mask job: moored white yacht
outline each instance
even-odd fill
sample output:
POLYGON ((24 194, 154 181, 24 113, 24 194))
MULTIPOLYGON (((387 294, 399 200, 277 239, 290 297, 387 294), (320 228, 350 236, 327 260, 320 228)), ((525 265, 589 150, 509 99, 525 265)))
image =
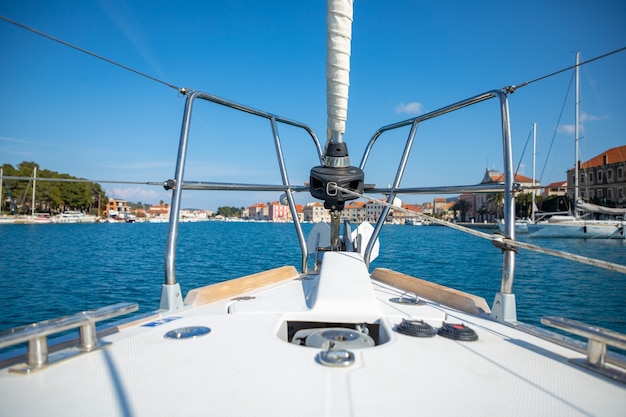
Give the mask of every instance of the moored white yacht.
POLYGON ((578 159, 579 123, 579 63, 580 54, 578 52, 576 56, 575 79, 576 87, 575 110, 575 167, 573 180, 574 186, 574 215, 566 215, 556 214, 545 220, 527 225, 528 232, 531 237, 546 237, 592 239, 626 239, 626 234, 624 229, 626 225, 626 209, 606 208, 583 202, 579 195, 579 163, 578 159), (590 217, 593 212, 611 213, 613 220, 598 220, 590 217))
POLYGON ((54 221, 56 223, 94 223, 96 220, 96 216, 86 214, 82 212, 78 211, 66 211, 55 216, 54 221))
MULTIPOLYGON (((626 336, 559 317, 544 317, 544 323, 581 337, 589 343, 518 323, 514 293, 515 241, 494 235, 493 242, 503 253, 502 281, 491 306, 482 298, 384 268, 370 269, 370 263, 385 244, 377 240, 396 195, 421 191, 400 186, 403 170, 419 123, 492 99, 499 103, 505 173, 505 185, 447 187, 451 193, 480 189, 485 192, 505 191, 505 234, 514 239, 513 164, 507 92, 495 89, 426 114, 379 129, 371 139, 358 168, 350 165, 342 138, 342 108, 329 117, 331 130, 325 151, 308 125, 201 92, 187 91, 175 175, 164 183, 172 196, 160 309, 149 315, 131 316, 97 328, 96 323, 137 311, 136 303, 121 303, 0 333, 0 348, 25 345, 2 356, 0 364, 0 411, 7 416, 57 415, 124 416, 353 416, 408 415, 619 416, 626 410, 626 358, 608 350, 606 345, 626 349, 626 336), (182 190, 212 190, 283 191, 295 220, 294 193, 307 192, 322 200, 331 214, 331 225, 318 224, 306 239, 298 221, 293 222, 302 254, 302 264, 286 266, 181 293, 175 266, 182 190), (278 185, 185 182, 184 175, 192 109, 198 100, 242 111, 270 122, 282 183, 278 185), (363 180, 369 154, 380 135, 404 126, 412 126, 393 185, 384 189, 365 186, 363 180), (285 125, 306 131, 314 143, 321 164, 311 170, 310 187, 290 184, 285 166, 278 127, 285 125), (339 221, 342 205, 364 192, 387 194, 387 205, 375 227, 365 223, 355 228, 339 221)), ((328 43, 344 45, 338 54, 347 54, 352 1, 329 1, 329 31, 343 38, 328 43)), ((330 85, 329 90, 336 92, 343 87, 330 85)))

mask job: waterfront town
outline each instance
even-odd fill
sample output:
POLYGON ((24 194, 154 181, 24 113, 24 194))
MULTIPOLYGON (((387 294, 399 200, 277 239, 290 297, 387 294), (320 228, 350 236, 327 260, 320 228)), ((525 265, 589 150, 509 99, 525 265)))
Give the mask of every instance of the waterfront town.
MULTIPOLYGON (((395 199, 387 221, 396 224, 413 224, 432 217, 443 220, 470 223, 494 223, 502 218, 502 193, 465 193, 451 198, 436 197, 421 204, 410 204, 402 202, 400 198, 395 199)), ((625 207, 624 191, 626 187, 626 145, 610 149, 584 162, 579 162, 579 198, 607 207, 625 207)), ((99 215, 73 211, 63 211, 55 215, 41 212, 28 216, 28 202, 24 202, 24 216, 0 216, 1 222, 32 223, 57 222, 61 223, 105 221, 110 222, 168 222, 170 213, 169 204, 162 202, 156 205, 134 204, 123 200, 107 197, 97 211, 99 215)), ((514 182, 520 185, 520 191, 516 199, 516 217, 529 219, 532 209, 532 194, 535 193, 535 205, 538 210, 545 212, 571 211, 571 203, 574 199, 574 184, 575 168, 567 170, 567 180, 542 186, 539 181, 516 173, 514 182)), ((180 213, 180 222, 215 220, 262 221, 275 222, 292 222, 292 216, 289 206, 283 201, 256 202, 244 208, 220 207, 217 212, 201 209, 183 209, 180 213)), ((376 222, 383 211, 385 200, 373 201, 353 201, 346 203, 341 220, 348 220, 352 223, 376 222)), ((295 205, 300 222, 330 222, 329 214, 320 201, 295 205)), ((486 168, 480 184, 504 183, 503 174, 496 170, 486 168)), ((10 207, 15 214, 10 196, 2 192, 2 211, 10 207)))
MULTIPOLYGON (((390 211, 388 222, 398 224, 412 224, 429 216, 444 220, 474 223, 493 223, 502 217, 502 195, 490 193, 465 193, 452 198, 435 197, 432 201, 419 204, 406 204, 398 198, 393 203, 396 208, 390 211)), ((619 207, 626 205, 624 194, 626 183, 624 172, 626 168, 626 145, 607 150, 607 151, 579 164, 579 192, 581 198, 604 206, 619 207)), ((514 182, 521 186, 521 190, 517 197, 516 215, 521 218, 529 217, 532 209, 532 193, 535 193, 537 205, 541 205, 544 211, 565 211, 569 209, 568 203, 574 200, 574 176, 575 168, 571 168, 567 173, 568 181, 555 182, 543 186, 536 180, 516 173, 514 182)), ((279 201, 257 202, 241 209, 238 219, 253 221, 290 222, 292 219, 289 207, 279 201)), ((341 218, 355 224, 365 221, 376 222, 385 207, 382 201, 353 201, 346 204, 341 218)), ((304 205, 295 205, 299 220, 303 222, 330 222, 329 214, 321 202, 311 202, 304 205)), ((226 219, 223 215, 204 210, 181 210, 181 221, 207 220, 211 218, 226 219)), ((169 215, 168 205, 160 204, 149 208, 146 213, 135 213, 135 215, 150 219, 167 219, 169 215)), ((496 170, 486 169, 480 184, 504 183, 503 174, 496 170)), ((124 201, 109 199, 109 211, 122 213, 126 210, 124 201)))

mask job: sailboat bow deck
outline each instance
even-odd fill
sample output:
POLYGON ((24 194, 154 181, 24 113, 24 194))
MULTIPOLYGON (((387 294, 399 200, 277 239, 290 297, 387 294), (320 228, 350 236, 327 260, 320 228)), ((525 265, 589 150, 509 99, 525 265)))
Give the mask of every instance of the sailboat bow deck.
MULTIPOLYGON (((485 311, 454 308, 420 295, 420 302, 397 302, 399 298, 410 299, 405 290, 382 282, 385 276, 399 277, 392 271, 376 271, 377 281, 372 280, 360 255, 325 253, 319 273, 300 275, 285 267, 235 281, 238 291, 212 286, 224 295, 208 299, 201 296, 208 288, 192 290, 186 298, 191 301, 184 311, 125 326, 121 331, 102 337, 111 346, 24 376, 5 369, 0 372, 0 390, 3 401, 2 409, 14 416, 42 413, 71 415, 89 410, 90 415, 224 415, 375 416, 391 412, 402 415, 420 412, 436 415, 503 413, 510 415, 615 415, 626 408, 625 385, 571 364, 569 359, 584 359, 584 355, 484 317, 485 311), (322 331, 344 329, 346 336, 333 339, 353 354, 354 360, 350 365, 324 366, 318 356, 329 347, 314 347, 293 339, 294 333, 305 328, 322 331), (479 339, 472 341, 456 341, 443 336, 415 337, 397 331, 402 321, 426 322, 439 329, 443 322, 473 328, 479 339), (351 345, 349 331, 367 334, 374 340, 374 346, 351 345), (195 337, 166 338, 173 331, 182 334, 197 327, 210 330, 195 337), (337 296, 337 291, 347 287, 355 289, 347 300, 337 296), (24 391, 37 401, 24 402, 19 399, 24 391), (354 263, 363 265, 356 274, 354 263)), ((464 294, 448 289, 456 297, 466 298, 464 294)))

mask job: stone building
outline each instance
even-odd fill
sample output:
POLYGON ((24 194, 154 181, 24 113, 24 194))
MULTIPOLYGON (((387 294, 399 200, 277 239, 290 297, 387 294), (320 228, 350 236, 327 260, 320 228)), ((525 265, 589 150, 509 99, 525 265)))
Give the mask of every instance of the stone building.
MULTIPOLYGON (((579 162, 579 197, 584 200, 590 202, 611 207, 626 207, 626 201, 624 197, 626 187, 626 145, 610 149, 592 158, 585 162, 579 162)), ((572 168, 567 171, 567 194, 570 199, 574 200, 575 168, 572 168)))

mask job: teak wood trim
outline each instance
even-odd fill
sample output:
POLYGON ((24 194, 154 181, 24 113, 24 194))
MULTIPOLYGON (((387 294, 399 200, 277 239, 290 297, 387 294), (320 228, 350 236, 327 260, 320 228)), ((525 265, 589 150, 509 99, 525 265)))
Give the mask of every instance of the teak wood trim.
POLYGON ((224 299, 236 296, 249 291, 285 280, 290 279, 297 278, 299 274, 294 266, 284 266, 278 268, 238 278, 231 280, 202 287, 190 290, 185 298, 184 303, 188 305, 197 306, 224 299))
POLYGON ((478 315, 485 313, 490 313, 490 309, 484 298, 420 279, 415 277, 384 268, 376 268, 371 275, 372 279, 406 291, 413 291, 419 296, 433 301, 471 314, 478 315))

